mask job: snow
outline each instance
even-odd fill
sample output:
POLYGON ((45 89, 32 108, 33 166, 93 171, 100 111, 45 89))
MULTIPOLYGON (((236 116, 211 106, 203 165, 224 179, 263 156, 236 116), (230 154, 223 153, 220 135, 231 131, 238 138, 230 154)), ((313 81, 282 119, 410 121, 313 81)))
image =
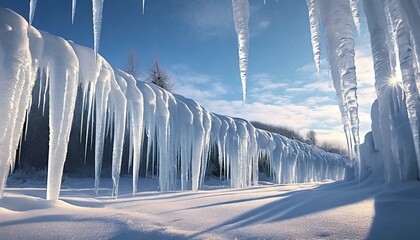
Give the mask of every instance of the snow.
MULTIPOLYGON (((145 186, 145 191, 132 196, 131 191, 131 178, 121 178, 121 192, 119 200, 109 197, 94 197, 93 179, 78 179, 66 178, 63 184, 62 199, 54 202, 41 200, 45 190, 42 183, 34 181, 23 182, 12 178, 4 199, 0 203, 0 212, 2 219, 0 226, 0 233, 3 238, 31 239, 35 238, 48 239, 54 238, 67 239, 111 239, 192 239, 321 239, 418 239, 420 235, 417 218, 420 213, 420 190, 418 181, 398 185, 388 190, 386 186, 370 179, 360 186, 357 182, 315 183, 281 185, 262 185, 245 189, 227 189, 223 186, 214 184, 219 180, 209 179, 204 184, 205 190, 194 192, 157 192, 157 181, 140 179, 141 184, 145 186)), ((101 192, 108 194, 113 189, 101 187, 101 192)), ((107 186, 113 180, 105 178, 102 183, 107 186)))
POLYGON ((248 27, 249 15, 249 4, 248 0, 232 0, 233 11, 235 27, 238 39, 239 63, 239 67, 242 85, 243 99, 244 103, 246 101, 247 85, 247 71, 248 65, 249 31, 248 27))

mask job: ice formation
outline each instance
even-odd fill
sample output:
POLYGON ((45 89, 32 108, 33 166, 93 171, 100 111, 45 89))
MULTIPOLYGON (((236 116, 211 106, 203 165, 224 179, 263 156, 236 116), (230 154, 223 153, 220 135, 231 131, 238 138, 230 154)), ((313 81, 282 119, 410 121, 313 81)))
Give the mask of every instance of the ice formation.
POLYGON ((147 0, 142 0, 142 12, 144 16, 145 10, 145 1, 147 0))
POLYGON ((249 15, 249 4, 248 0, 232 0, 234 21, 238 39, 239 63, 240 74, 242 85, 243 97, 243 101, 246 102, 247 84, 247 79, 248 57, 249 31, 248 27, 249 15))
POLYGON ((77 0, 72 0, 72 25, 74 22, 74 18, 76 10, 76 6, 77 0))
POLYGON ((359 15, 358 4, 358 0, 350 0, 351 11, 352 13, 354 23, 358 33, 359 31, 360 33, 360 22, 359 15))
POLYGON ((32 89, 36 81, 40 81, 41 89, 34 94, 42 96, 41 92, 49 92, 50 139, 47 193, 47 199, 53 200, 58 199, 61 185, 61 181, 75 107, 78 88, 81 92, 82 116, 79 130, 87 134, 81 144, 87 147, 90 133, 95 151, 95 190, 98 194, 105 139, 112 139, 112 163, 113 195, 118 197, 118 191, 125 137, 126 133, 129 140, 128 148, 133 180, 133 195, 137 191, 139 172, 148 173, 159 179, 160 191, 179 189, 199 190, 208 172, 208 166, 219 166, 220 178, 228 181, 231 187, 240 188, 258 184, 259 163, 265 164, 274 182, 279 183, 314 181, 325 179, 343 179, 346 160, 341 156, 325 152, 317 148, 266 131, 255 129, 248 121, 210 113, 193 100, 179 95, 174 95, 152 84, 137 81, 130 75, 119 70, 114 71, 106 61, 93 50, 37 30, 29 26, 23 18, 10 10, 0 9, 1 50, 0 62, 3 67, 0 73, 0 80, 3 87, 0 91, 0 101, 7 104, 1 106, 1 120, 4 124, 0 131, 0 162, 1 192, 3 192, 9 170, 14 165, 15 153, 22 134, 24 122, 31 103, 32 89), (141 164, 141 159, 145 159, 147 163, 141 164))
POLYGON ((37 0, 30 0, 30 8, 29 19, 29 23, 32 25, 33 20, 36 8, 37 2, 37 0))
POLYGON ((101 32, 102 16, 103 6, 104 0, 92 0, 93 21, 94 43, 94 48, 95 54, 97 54, 99 49, 100 37, 101 32))
POLYGON ((406 1, 394 1, 366 0, 363 5, 371 37, 372 52, 375 69, 375 85, 378 99, 372 107, 372 138, 366 135, 363 149, 364 161, 363 168, 365 175, 371 173, 378 174, 380 167, 384 172, 384 177, 387 183, 392 183, 417 179, 420 173, 419 148, 419 126, 418 113, 419 109, 418 90, 416 84, 416 72, 419 66, 416 50, 416 44, 419 40, 417 25, 420 14, 416 10, 416 1, 412 0, 406 1), (403 88, 397 80, 396 67, 401 70, 403 88), (384 160, 372 163, 369 158, 384 160), (395 66, 396 62, 400 62, 399 66, 395 66), (367 147, 371 143, 375 147, 367 147), (412 138, 406 136, 413 136, 412 138))
POLYGON ((311 34, 311 43, 312 43, 314 59, 318 75, 319 77, 320 71, 320 58, 321 54, 320 41, 320 19, 318 5, 314 2, 317 0, 306 0, 307 4, 309 13, 310 28, 311 34))
MULTIPOLYGON (((342 117, 346 139, 348 144, 349 152, 354 152, 352 158, 359 167, 360 165, 360 156, 359 147, 360 143, 359 134, 359 125, 357 95, 357 84, 355 64, 355 56, 353 35, 353 31, 357 17, 357 1, 341 0, 307 0, 310 17, 310 23, 312 31, 312 39, 313 49, 319 49, 319 40, 315 38, 317 26, 316 18, 317 9, 319 9, 320 18, 325 30, 325 36, 327 45, 328 59, 333 80, 342 117)), ((314 50, 315 60, 317 62, 316 54, 318 50, 314 50)))

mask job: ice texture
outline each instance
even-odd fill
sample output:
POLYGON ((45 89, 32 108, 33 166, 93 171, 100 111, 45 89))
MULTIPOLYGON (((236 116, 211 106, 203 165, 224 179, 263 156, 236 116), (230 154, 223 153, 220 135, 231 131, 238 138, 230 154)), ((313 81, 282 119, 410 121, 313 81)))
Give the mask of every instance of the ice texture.
POLYGON ((235 25, 235 29, 237 34, 238 40, 239 62, 239 68, 242 85, 243 99, 244 103, 246 101, 247 87, 247 77, 248 59, 249 37, 248 20, 249 22, 249 4, 248 0, 232 0, 234 21, 235 25))

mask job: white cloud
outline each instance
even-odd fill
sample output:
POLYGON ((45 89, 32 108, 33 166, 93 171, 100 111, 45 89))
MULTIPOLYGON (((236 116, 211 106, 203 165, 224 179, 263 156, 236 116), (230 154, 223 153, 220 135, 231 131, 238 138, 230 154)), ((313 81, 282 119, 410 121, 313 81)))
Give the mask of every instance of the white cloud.
POLYGON ((258 25, 258 28, 261 30, 267 29, 270 25, 271 23, 269 21, 265 20, 261 21, 260 21, 258 25))
POLYGON ((181 64, 171 66, 169 73, 174 82, 174 90, 173 92, 195 100, 199 102, 220 98, 228 92, 227 90, 218 77, 198 73, 193 70, 187 65, 181 64))
POLYGON ((222 36, 229 32, 234 31, 233 18, 233 12, 231 7, 231 3, 227 1, 191 1, 187 3, 186 9, 185 7, 182 13, 182 17, 187 24, 196 32, 198 37, 209 37, 222 36))

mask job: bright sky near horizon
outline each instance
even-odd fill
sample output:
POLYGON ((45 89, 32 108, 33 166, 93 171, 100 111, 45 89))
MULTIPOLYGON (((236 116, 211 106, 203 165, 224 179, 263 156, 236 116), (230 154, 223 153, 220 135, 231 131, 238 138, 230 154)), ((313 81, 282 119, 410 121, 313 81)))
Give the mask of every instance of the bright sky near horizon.
MULTIPOLYGON (((135 51, 138 57, 142 74, 146 72, 153 57, 157 56, 175 83, 174 92, 192 98, 211 111, 226 115, 296 128, 304 134, 308 129, 314 129, 320 139, 344 144, 344 138, 339 110, 326 59, 325 47, 323 50, 321 75, 318 79, 313 61, 306 0, 268 0, 264 6, 264 0, 250 0, 250 40, 248 78, 248 96, 246 104, 242 103, 242 93, 238 62, 237 39, 234 27, 231 0, 147 0, 144 16, 141 10, 142 0, 105 0, 99 53, 116 68, 122 67, 131 51, 135 51)), ((83 0, 77 1, 75 20, 71 25, 71 0, 39 0, 32 25, 39 29, 89 47, 93 47, 92 11, 91 1, 83 0)), ((366 23, 362 13, 362 29, 360 35, 356 37, 356 63, 359 88, 358 92, 360 108, 361 139, 370 128, 370 106, 375 98, 373 69, 366 23)), ((29 0, 0 0, 0 7, 10 8, 27 19, 29 14, 29 0)))

